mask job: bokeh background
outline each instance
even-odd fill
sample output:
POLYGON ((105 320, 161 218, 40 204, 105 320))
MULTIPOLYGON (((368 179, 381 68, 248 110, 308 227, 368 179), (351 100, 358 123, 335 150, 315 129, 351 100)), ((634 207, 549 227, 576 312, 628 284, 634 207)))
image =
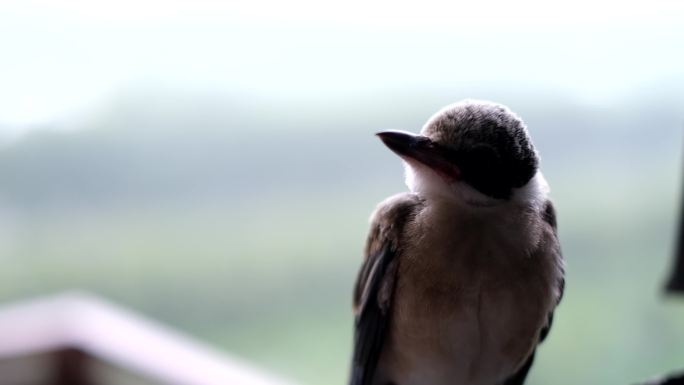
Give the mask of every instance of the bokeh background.
POLYGON ((255 1, 44 1, 0 2, 0 303, 76 288, 95 292, 153 317, 301 384, 343 385, 346 381, 352 330, 350 298, 371 211, 380 199, 404 189, 401 163, 372 134, 383 129, 419 130, 424 121, 443 105, 465 98, 489 99, 506 104, 524 118, 535 140, 557 209, 569 283, 549 340, 541 347, 529 384, 626 384, 684 366, 684 301, 662 298, 661 287, 669 269, 679 204, 684 120, 684 4, 672 1, 477 2, 255 1))

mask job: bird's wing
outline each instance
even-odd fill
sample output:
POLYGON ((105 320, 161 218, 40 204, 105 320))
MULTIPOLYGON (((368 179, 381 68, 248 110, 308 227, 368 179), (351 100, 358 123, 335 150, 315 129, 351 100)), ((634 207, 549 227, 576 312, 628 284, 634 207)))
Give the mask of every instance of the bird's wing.
MULTIPOLYGON (((551 201, 547 201, 543 216, 544 221, 551 229, 552 238, 551 241, 551 246, 549 249, 552 254, 551 258, 558 261, 558 267, 561 272, 558 281, 555 283, 557 292, 556 299, 556 305, 560 302, 563 296, 565 285, 563 266, 563 259, 557 233, 557 223, 555 210, 551 201)), ((553 319, 553 309, 549 312, 547 323, 540 333, 540 343, 544 341, 550 330, 553 319)))
MULTIPOLYGON (((560 301, 563 295, 565 284, 561 251, 557 235, 557 224, 555 210, 551 201, 547 201, 543 213, 542 213, 544 224, 547 228, 544 232, 546 239, 542 244, 543 250, 538 251, 545 254, 543 258, 549 258, 557 262, 556 267, 560 269, 559 280, 555 282, 556 290, 556 301, 553 307, 548 314, 546 323, 540 331, 538 344, 545 340, 551 328, 553 319, 553 314, 555 307, 560 301)), ((514 375, 504 381, 503 385, 522 385, 533 362, 535 354, 536 348, 535 348, 525 362, 514 375)))
POLYGON ((416 195, 406 193, 394 196, 381 203, 373 214, 365 251, 365 260, 359 272, 354 292, 353 300, 355 316, 354 350, 353 350, 350 385, 370 385, 373 380, 389 324, 398 262, 396 255, 404 223, 412 218, 421 201, 416 195))

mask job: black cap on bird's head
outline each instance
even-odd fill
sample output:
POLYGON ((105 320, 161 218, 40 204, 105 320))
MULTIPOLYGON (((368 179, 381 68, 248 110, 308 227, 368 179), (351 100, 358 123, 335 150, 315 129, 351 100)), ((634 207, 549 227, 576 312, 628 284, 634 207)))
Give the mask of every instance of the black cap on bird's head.
POLYGON ((446 107, 430 118, 418 135, 400 131, 385 131, 377 134, 389 148, 408 162, 426 166, 448 182, 462 181, 486 196, 498 199, 509 199, 514 189, 524 186, 537 172, 539 160, 526 128, 522 120, 506 107, 495 103, 475 101, 464 101, 446 107))

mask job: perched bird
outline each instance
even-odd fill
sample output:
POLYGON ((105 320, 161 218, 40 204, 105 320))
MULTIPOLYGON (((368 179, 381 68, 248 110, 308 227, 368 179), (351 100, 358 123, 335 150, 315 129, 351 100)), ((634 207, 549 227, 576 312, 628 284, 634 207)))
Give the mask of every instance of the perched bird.
POLYGON ((400 131, 386 131, 377 134, 386 146, 403 159, 409 191, 393 196, 380 203, 373 214, 365 251, 365 260, 360 270, 354 292, 355 332, 350 385, 508 385, 523 384, 532 363, 537 345, 545 339, 551 325, 553 312, 562 295, 564 284, 563 264, 556 232, 555 211, 548 197, 548 187, 539 169, 539 159, 523 121, 506 107, 493 103, 467 100, 447 106, 429 119, 418 135, 400 131))

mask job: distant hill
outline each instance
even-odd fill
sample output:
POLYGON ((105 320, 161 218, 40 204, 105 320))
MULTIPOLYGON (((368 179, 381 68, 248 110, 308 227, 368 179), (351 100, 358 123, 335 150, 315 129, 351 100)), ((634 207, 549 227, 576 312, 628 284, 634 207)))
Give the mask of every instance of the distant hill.
MULTIPOLYGON (((432 97, 394 101, 387 97, 327 104, 322 101, 307 107, 293 103, 243 103, 233 99, 213 99, 206 95, 184 98, 160 95, 133 98, 114 105, 108 112, 88 121, 80 130, 60 131, 39 131, 10 146, 0 147, 0 204, 18 207, 82 204, 87 202, 102 204, 122 204, 126 201, 190 200, 205 196, 233 198, 267 190, 331 187, 353 189, 362 184, 380 180, 392 184, 400 170, 396 161, 377 142, 372 134, 383 129, 418 130, 426 118, 444 103, 461 98, 438 94, 432 97)), ((669 101, 628 99, 610 107, 590 107, 560 99, 535 99, 531 95, 519 102, 505 96, 501 98, 526 119, 547 168, 563 167, 572 170, 589 160, 631 164, 651 161, 662 154, 662 149, 679 140, 684 122, 684 107, 669 101)))

